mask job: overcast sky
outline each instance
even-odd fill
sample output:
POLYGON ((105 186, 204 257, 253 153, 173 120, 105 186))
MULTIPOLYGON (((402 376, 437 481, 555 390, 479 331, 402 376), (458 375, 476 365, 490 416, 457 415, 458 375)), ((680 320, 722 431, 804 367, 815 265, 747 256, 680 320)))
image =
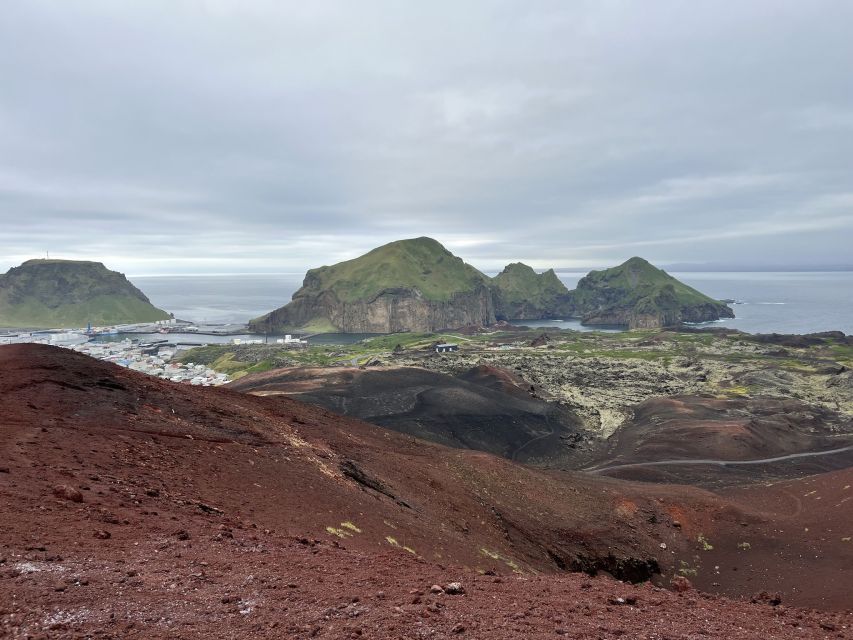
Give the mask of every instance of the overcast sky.
POLYGON ((521 259, 539 268, 607 266, 638 254, 658 263, 817 264, 853 264, 853 2, 842 0, 556 2, 184 1, 5 0, 0 18, 0 270, 39 256, 96 259, 129 274, 297 271, 347 258, 394 239, 428 234, 485 271, 521 259))

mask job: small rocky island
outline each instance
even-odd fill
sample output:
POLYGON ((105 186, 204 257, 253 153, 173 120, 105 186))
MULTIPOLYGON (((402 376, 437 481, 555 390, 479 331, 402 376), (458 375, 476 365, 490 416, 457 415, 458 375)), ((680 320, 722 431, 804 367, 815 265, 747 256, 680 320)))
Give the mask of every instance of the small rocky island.
POLYGON ((570 292, 557 276, 552 268, 538 275, 530 266, 518 262, 509 265, 500 273, 492 279, 492 289, 495 301, 496 313, 499 320, 532 320, 562 318, 574 315, 570 292))
POLYGON ((310 270, 290 303, 250 322, 251 331, 267 333, 286 331, 364 333, 424 332, 466 326, 488 326, 499 320, 531 320, 578 317, 587 325, 620 325, 632 328, 652 328, 735 317, 728 305, 700 293, 637 256, 615 268, 592 272, 580 281, 577 290, 569 291, 552 269, 539 274, 523 263, 512 263, 492 279, 454 255, 434 239, 423 237, 389 243, 352 260, 310 270))
POLYGON ((96 325, 107 325, 155 321, 169 318, 169 314, 151 304, 148 298, 122 274, 108 269, 101 262, 51 259, 32 259, 0 276, 0 326, 33 328, 56 327, 82 327, 89 323, 96 325))
POLYGON ((696 323, 734 317, 733 311, 723 302, 709 297, 683 283, 639 257, 633 257, 621 265, 609 269, 591 272, 579 281, 577 288, 570 295, 570 306, 574 316, 580 317, 583 323, 589 325, 622 325, 631 328, 655 328, 676 326, 684 322, 696 323))

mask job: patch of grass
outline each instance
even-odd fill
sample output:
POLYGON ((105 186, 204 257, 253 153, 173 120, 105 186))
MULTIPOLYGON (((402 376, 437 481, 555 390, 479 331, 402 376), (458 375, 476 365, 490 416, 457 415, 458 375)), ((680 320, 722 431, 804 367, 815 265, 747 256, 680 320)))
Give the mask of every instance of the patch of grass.
POLYGON ((655 350, 635 351, 624 349, 594 349, 581 354, 582 356, 618 359, 637 359, 649 361, 670 358, 671 354, 667 352, 655 350))
POLYGON ((339 328, 333 325, 327 318, 318 317, 311 320, 301 327, 298 328, 300 332, 311 334, 322 333, 335 333, 339 331, 339 328))
POLYGON ((734 386, 722 387, 718 388, 722 394, 731 397, 748 397, 751 395, 751 391, 748 386, 738 385, 732 385, 734 386))
POLYGON ((481 554, 492 559, 501 561, 509 567, 516 573, 522 573, 522 572, 519 566, 514 560, 503 555, 496 551, 492 551, 484 547, 479 550, 481 554))
POLYGON ((714 548, 704 536, 704 535, 700 533, 697 539, 697 541, 703 551, 710 551, 714 548))

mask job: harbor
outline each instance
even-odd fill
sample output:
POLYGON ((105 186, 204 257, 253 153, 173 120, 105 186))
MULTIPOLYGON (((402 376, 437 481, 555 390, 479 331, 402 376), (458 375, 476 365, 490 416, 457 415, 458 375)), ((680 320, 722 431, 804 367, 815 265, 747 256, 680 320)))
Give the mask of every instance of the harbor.
POLYGON ((158 322, 110 326, 45 330, 0 330, 0 345, 31 343, 62 347, 142 373, 175 382, 203 386, 219 386, 230 382, 230 377, 204 365, 180 361, 179 354, 193 348, 211 345, 248 345, 265 344, 283 349, 306 349, 311 344, 350 344, 370 336, 360 334, 264 335, 246 333, 246 325, 232 324, 195 324, 172 319, 158 322))
POLYGON ((279 345, 283 348, 307 348, 307 340, 291 335, 264 337, 243 333, 234 333, 235 329, 245 331, 245 325, 223 325, 199 326, 171 320, 152 323, 103 327, 89 326, 85 329, 14 331, 0 332, 0 345, 31 343, 62 347, 142 373, 175 382, 201 386, 219 386, 230 381, 229 375, 215 371, 205 365, 179 361, 175 356, 189 349, 210 344, 251 344, 270 343, 279 345))

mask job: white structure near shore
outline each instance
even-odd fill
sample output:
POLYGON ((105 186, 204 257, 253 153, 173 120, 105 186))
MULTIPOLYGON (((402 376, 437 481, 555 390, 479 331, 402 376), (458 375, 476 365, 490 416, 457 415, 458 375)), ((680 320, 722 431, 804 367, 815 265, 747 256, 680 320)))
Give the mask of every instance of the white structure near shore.
POLYGON ((219 386, 230 381, 229 377, 202 364, 171 362, 177 352, 177 347, 163 344, 148 344, 135 340, 127 339, 119 341, 93 341, 82 331, 65 331, 63 332, 27 332, 0 334, 0 345, 30 343, 50 345, 68 348, 95 358, 150 375, 171 381, 204 386, 219 386))
POLYGON ((174 347, 163 345, 146 345, 130 340, 124 340, 117 342, 91 342, 73 347, 75 351, 137 371, 174 382, 181 382, 204 386, 218 386, 229 382, 229 377, 225 374, 217 372, 205 365, 190 363, 170 362, 177 352, 174 347))

